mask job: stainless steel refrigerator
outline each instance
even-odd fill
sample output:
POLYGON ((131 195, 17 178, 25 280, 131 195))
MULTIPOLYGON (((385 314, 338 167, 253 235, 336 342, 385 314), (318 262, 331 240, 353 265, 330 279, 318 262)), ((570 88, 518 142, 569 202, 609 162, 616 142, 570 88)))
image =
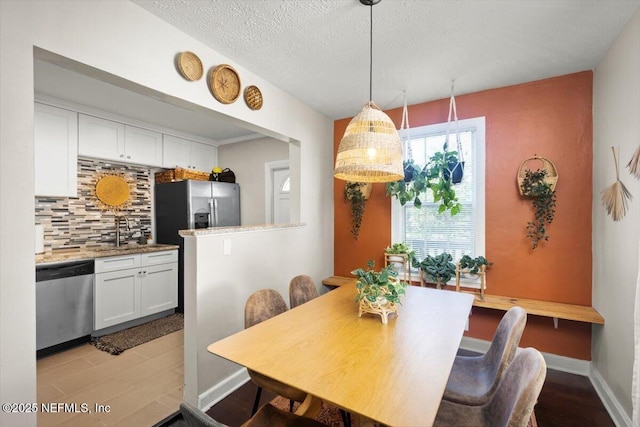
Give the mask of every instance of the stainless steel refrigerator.
POLYGON ((240 225, 240 184, 207 181, 186 180, 176 182, 155 184, 156 241, 160 243, 175 244, 180 245, 179 254, 178 311, 183 312, 184 308, 184 243, 178 232, 179 230, 240 225))

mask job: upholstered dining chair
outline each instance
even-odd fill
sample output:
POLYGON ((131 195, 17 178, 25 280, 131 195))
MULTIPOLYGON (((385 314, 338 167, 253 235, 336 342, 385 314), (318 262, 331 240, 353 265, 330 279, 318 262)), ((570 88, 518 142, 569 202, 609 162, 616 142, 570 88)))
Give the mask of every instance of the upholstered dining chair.
POLYGON ((526 427, 530 418, 546 377, 546 364, 540 352, 533 348, 519 349, 514 360, 508 367, 495 392, 487 402, 480 406, 470 406, 443 400, 437 412, 434 427, 457 427, 461 426, 478 427, 526 427))
MULTIPOLYGON (((283 411, 270 404, 266 404, 250 419, 241 427, 326 427, 325 425, 313 419, 307 418, 283 411)), ((180 405, 181 414, 186 423, 187 427, 229 427, 224 424, 218 422, 196 407, 183 401, 180 405)))
POLYGON ((319 296, 316 286, 311 277, 307 275, 297 275, 290 281, 289 290, 289 294, 290 308, 293 308, 319 296))
MULTIPOLYGON (((270 289, 262 289, 251 294, 247 300, 245 306, 245 329, 250 327, 286 311, 287 307, 283 298, 276 290, 270 289)), ((252 381, 258 386, 251 415, 255 414, 259 405, 262 389, 265 388, 273 392, 290 400, 290 410, 292 410, 294 401, 302 402, 306 397, 306 393, 251 370, 247 370, 252 381)))
POLYGON ((505 314, 498 325, 489 349, 483 356, 456 356, 443 397, 444 400, 467 405, 484 405, 495 391, 504 373, 514 357, 526 323, 526 311, 520 307, 512 307, 505 314))

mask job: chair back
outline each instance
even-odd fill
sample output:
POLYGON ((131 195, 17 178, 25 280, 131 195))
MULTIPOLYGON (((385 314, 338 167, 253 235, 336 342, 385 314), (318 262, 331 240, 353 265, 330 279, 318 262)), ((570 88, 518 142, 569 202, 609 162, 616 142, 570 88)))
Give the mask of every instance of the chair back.
POLYGON ((229 427, 224 424, 219 423, 213 419, 205 413, 196 407, 186 402, 182 402, 180 405, 180 410, 187 427, 229 427))
POLYGON ((526 426, 530 418, 542 388, 546 375, 546 363, 541 353, 533 348, 519 349, 513 361, 509 366, 492 399, 486 405, 484 409, 484 418, 492 427, 513 427, 526 426))
POLYGON ((526 324, 527 315, 525 310, 517 306, 509 309, 502 318, 497 328, 489 349, 484 356, 484 365, 488 368, 487 378, 495 378, 493 386, 487 395, 489 395, 494 391, 509 365, 514 359, 520 340, 526 324))
POLYGON ((289 290, 289 294, 290 308, 293 308, 319 296, 316 286, 311 277, 306 275, 297 275, 290 281, 289 290))
POLYGON ((251 294, 247 300, 245 306, 245 329, 273 317, 286 311, 287 307, 283 298, 275 289, 262 289, 251 294))

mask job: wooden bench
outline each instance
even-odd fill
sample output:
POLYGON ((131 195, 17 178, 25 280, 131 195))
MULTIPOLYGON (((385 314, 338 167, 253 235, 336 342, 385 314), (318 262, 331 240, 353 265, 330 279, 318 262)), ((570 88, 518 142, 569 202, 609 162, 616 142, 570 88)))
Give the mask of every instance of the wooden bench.
MULTIPOLYGON (((480 300, 479 295, 476 295, 473 305, 477 307, 506 311, 515 306, 519 306, 525 309, 528 314, 553 318, 555 328, 558 328, 558 319, 562 319, 597 324, 605 324, 604 318, 593 307, 563 303, 545 301, 484 294, 484 300, 480 300)), ((355 285, 356 281, 354 277, 332 276, 321 281, 325 286, 336 287, 347 285, 355 285)))

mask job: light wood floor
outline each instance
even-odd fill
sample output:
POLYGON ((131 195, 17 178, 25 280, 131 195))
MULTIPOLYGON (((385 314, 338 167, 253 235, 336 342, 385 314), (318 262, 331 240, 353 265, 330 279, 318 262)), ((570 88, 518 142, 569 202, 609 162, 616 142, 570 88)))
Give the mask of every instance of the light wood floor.
POLYGON ((184 370, 183 341, 183 331, 178 331, 128 350, 116 357, 87 344, 41 359, 37 361, 37 393, 38 403, 76 403, 78 413, 66 411, 60 405, 60 413, 38 413, 38 427, 61 426, 125 426, 139 427, 151 426, 178 410, 183 397, 184 370), (95 412, 95 404, 109 405, 110 412, 95 412), (90 413, 81 413, 83 404, 87 404, 90 413))

